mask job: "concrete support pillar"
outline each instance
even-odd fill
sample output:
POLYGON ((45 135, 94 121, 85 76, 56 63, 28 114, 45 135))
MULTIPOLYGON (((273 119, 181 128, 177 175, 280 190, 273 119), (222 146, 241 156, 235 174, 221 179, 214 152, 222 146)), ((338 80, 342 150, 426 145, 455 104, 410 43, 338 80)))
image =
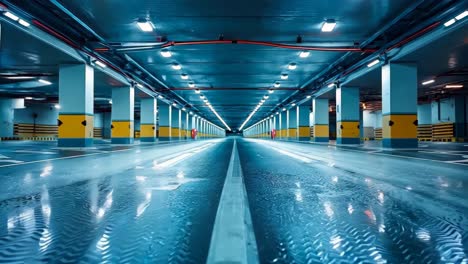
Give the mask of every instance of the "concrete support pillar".
POLYGON ((192 115, 188 115, 188 119, 189 121, 188 125, 189 133, 188 135, 189 139, 193 140, 196 138, 192 138, 191 133, 193 132, 191 132, 194 128, 196 131, 195 123, 196 117, 192 115))
POLYGON ((337 144, 360 144, 360 111, 359 88, 355 87, 338 87, 336 90, 336 108, 337 122, 336 126, 337 128, 337 144))
POLYGON ((198 117, 198 139, 203 139, 203 121, 201 117, 198 117))
POLYGON ((141 142, 152 142, 156 141, 156 126, 157 104, 157 100, 154 98, 141 98, 140 131, 140 138, 141 142))
POLYGON ((328 99, 313 98, 313 105, 314 137, 314 142, 329 142, 329 104, 328 99))
POLYGON ((59 71, 59 105, 61 106, 58 121, 58 147, 88 147, 93 145, 94 113, 94 69, 86 64, 81 64, 79 65, 61 65, 59 71))
POLYGON ((280 133, 280 138, 283 139, 287 139, 288 135, 287 130, 288 130, 287 121, 288 123, 287 115, 287 111, 283 111, 279 113, 280 117, 280 123, 281 128, 280 133))
POLYGON ((185 139, 187 140, 191 139, 191 123, 192 119, 190 114, 187 112, 185 112, 185 136, 186 134, 185 139))
POLYGON ((383 147, 390 148, 414 148, 418 146, 417 135, 417 67, 412 64, 406 64, 390 63, 382 67, 382 107, 383 121, 382 125, 383 131, 383 147))
POLYGON ((134 87, 122 87, 118 88, 112 88, 112 99, 113 103, 111 117, 112 115, 112 120, 111 131, 112 129, 111 142, 114 144, 132 144, 134 141, 134 87))
POLYGON ((176 109, 178 108, 172 106, 171 113, 171 141, 176 141, 180 139, 180 132, 181 116, 180 109, 176 109))
POLYGON ((183 110, 179 113, 181 113, 181 126, 180 128, 181 140, 187 140, 188 135, 187 130, 188 130, 187 126, 188 122, 188 113, 185 111, 183 110))
POLYGON ((161 102, 159 105, 158 109, 159 121, 159 140, 162 141, 169 141, 171 140, 172 112, 172 106, 161 102))
POLYGON ((200 139, 205 139, 205 120, 201 118, 200 119, 200 139))
POLYGON ((310 141, 310 105, 300 105, 298 109, 298 137, 300 141, 310 141))
POLYGON ((288 139, 291 140, 297 140, 298 122, 298 106, 295 106, 288 110, 288 139))
POLYGON ((280 135, 281 128, 280 121, 280 115, 275 115, 274 118, 274 127, 276 134, 275 138, 278 138, 280 135))

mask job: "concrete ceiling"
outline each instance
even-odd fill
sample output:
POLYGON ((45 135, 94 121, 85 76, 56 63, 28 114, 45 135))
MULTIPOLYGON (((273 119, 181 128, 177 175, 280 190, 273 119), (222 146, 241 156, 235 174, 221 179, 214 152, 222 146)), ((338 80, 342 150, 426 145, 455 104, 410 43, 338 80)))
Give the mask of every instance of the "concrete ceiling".
MULTIPOLYGON (((270 96, 250 122, 252 124, 269 114, 273 109, 299 100, 312 92, 308 80, 320 78, 324 72, 346 54, 343 64, 334 68, 346 67, 369 55, 361 52, 350 54, 346 52, 312 51, 309 57, 300 59, 298 50, 259 45, 225 44, 168 46, 173 56, 168 59, 160 55, 161 44, 171 41, 199 41, 220 39, 265 41, 284 44, 329 47, 353 47, 372 39, 367 47, 378 48, 417 26, 418 19, 430 19, 437 12, 464 1, 418 1, 418 6, 409 13, 404 13, 414 4, 404 0, 380 1, 357 1, 353 0, 319 1, 296 0, 288 1, 226 1, 204 0, 195 2, 186 0, 128 1, 95 1, 91 0, 79 1, 64 0, 58 1, 27 0, 1 1, 29 19, 36 19, 87 49, 104 48, 111 50, 98 54, 125 70, 139 73, 121 58, 127 56, 143 67, 145 71, 163 83, 154 83, 153 90, 187 107, 196 109, 213 122, 223 126, 194 90, 199 88, 230 127, 238 129, 265 94, 270 96), (141 32, 135 23, 142 18, 150 19, 156 29, 152 32, 141 32), (320 27, 326 19, 336 19, 337 28, 331 33, 321 32, 320 27), (152 44, 152 49, 133 51, 119 51, 118 48, 143 45, 152 44), (170 66, 176 62, 183 68, 177 72, 170 66), (297 70, 288 70, 289 63, 297 63, 297 70), (369 39, 383 28, 387 29, 384 34, 369 39), (281 80, 280 74, 288 74, 288 80, 281 80), (179 78, 182 73, 190 77, 186 80, 179 78), (279 82, 282 87, 274 88, 274 82, 279 82), (267 92, 272 88, 276 91, 272 95, 267 92), (192 81, 197 88, 188 87, 192 81)), ((48 74, 54 84, 48 87, 38 86, 16 91, 10 80, 0 78, 0 85, 11 85, 3 93, 43 93, 56 96, 58 64, 75 63, 74 59, 54 48, 14 28, 7 23, 2 23, 1 56, 2 73, 9 71, 28 74, 48 74)), ((404 60, 417 62, 420 66, 420 78, 441 74, 451 70, 466 71, 466 62, 462 59, 467 57, 466 27, 408 56, 404 60)), ((362 94, 370 97, 380 92, 380 71, 374 70, 350 83, 362 87, 362 94)), ((96 97, 110 97, 111 88, 122 85, 118 80, 96 70, 96 97)))

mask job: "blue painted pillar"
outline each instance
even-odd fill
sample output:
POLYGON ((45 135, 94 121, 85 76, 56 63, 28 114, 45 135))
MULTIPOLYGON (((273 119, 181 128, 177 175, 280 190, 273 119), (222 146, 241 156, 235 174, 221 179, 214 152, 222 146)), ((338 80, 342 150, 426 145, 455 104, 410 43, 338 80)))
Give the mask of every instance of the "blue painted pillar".
POLYGON ((111 116, 112 120, 111 131, 111 142, 114 144, 132 144, 134 141, 134 87, 121 87, 119 88, 112 88, 112 111, 111 116))
POLYGON ((383 147, 390 148, 414 148, 418 146, 417 135, 417 69, 416 65, 410 64, 402 64, 390 62, 382 67, 382 109, 383 147))
POLYGON ((197 139, 201 139, 202 138, 201 125, 201 117, 197 116, 196 121, 197 137, 197 139))
POLYGON ((79 65, 61 65, 59 71, 59 99, 60 111, 58 121, 59 125, 58 132, 58 147, 88 147, 93 145, 94 115, 94 69, 86 64, 81 64, 79 65))
POLYGON ((300 105, 298 111, 298 137, 300 141, 310 141, 310 105, 300 105))
POLYGON ((159 130, 158 132, 160 141, 170 141, 171 139, 171 135, 172 117, 171 119, 172 111, 172 106, 168 104, 161 102, 159 105, 158 109, 159 123, 159 130))
POLYGON ((191 138, 191 123, 192 119, 190 114, 187 112, 185 112, 185 139, 188 140, 191 138))
POLYGON ((336 111, 337 125, 336 123, 337 131, 337 144, 360 144, 360 112, 359 87, 337 87, 336 90, 336 111))
POLYGON ((195 118, 197 118, 192 115, 188 115, 188 119, 189 121, 188 125, 189 133, 188 135, 189 139, 193 140, 195 139, 191 137, 192 133, 191 131, 194 129, 196 129, 195 124, 195 118))
POLYGON ((280 119, 281 125, 280 138, 283 139, 287 139, 288 135, 287 130, 288 130, 287 121, 288 123, 287 115, 287 111, 284 111, 280 112, 280 119))
POLYGON ((279 137, 280 137, 281 126, 280 123, 280 116, 279 114, 274 116, 274 124, 275 122, 274 129, 276 130, 276 134, 275 139, 279 137))
POLYGON ((297 140, 298 136, 297 137, 298 125, 298 106, 294 106, 288 110, 288 139, 291 140, 297 140))
POLYGON ((156 126, 157 104, 157 99, 150 97, 152 98, 145 98, 141 99, 140 130, 140 138, 141 142, 156 142, 156 126))
POLYGON ((313 107, 314 135, 313 142, 329 142, 329 104, 328 99, 313 98, 313 107))
POLYGON ((185 111, 183 110, 179 113, 181 113, 181 129, 180 127, 181 140, 187 140, 187 134, 188 136, 187 130, 188 130, 187 126, 188 120, 188 113, 185 111))
POLYGON ((200 139, 205 139, 205 120, 202 118, 200 118, 200 139))
POLYGON ((180 128, 181 114, 180 112, 181 110, 175 107, 171 106, 171 141, 176 141, 180 139, 180 128))

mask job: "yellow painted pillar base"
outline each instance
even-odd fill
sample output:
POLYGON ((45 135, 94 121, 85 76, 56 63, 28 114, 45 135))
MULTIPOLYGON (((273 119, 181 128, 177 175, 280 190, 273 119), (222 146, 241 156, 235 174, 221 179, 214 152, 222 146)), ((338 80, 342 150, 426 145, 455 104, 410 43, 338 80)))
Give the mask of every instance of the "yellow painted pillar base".
POLYGON ((58 147, 88 147, 93 145, 94 117, 90 114, 60 114, 58 120, 58 147))

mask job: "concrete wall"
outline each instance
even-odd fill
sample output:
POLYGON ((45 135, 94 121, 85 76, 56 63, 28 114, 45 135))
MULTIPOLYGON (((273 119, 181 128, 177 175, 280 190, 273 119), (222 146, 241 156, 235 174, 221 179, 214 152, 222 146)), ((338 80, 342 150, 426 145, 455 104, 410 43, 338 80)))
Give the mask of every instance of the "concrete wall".
POLYGON ((31 105, 23 109, 16 109, 14 115, 14 123, 32 124, 36 123, 40 125, 57 125, 57 121, 59 112, 59 110, 50 105, 46 104, 37 104, 31 105), (37 116, 36 118, 33 116, 37 116))
POLYGON ((361 137, 368 138, 374 138, 374 130, 376 123, 376 114, 373 112, 369 110, 364 110, 363 112, 362 110, 362 115, 363 119, 362 124, 363 130, 362 128, 362 133, 361 137))
POLYGON ((103 114, 102 112, 103 118, 103 138, 111 138, 111 112, 104 112, 103 114))
POLYGON ((432 119, 432 124, 435 124, 447 122, 455 122, 455 102, 454 98, 446 98, 438 101, 433 101, 431 104, 431 115, 432 113, 431 121, 432 119), (440 110, 439 112, 439 108, 440 106, 440 110))
POLYGON ((104 126, 104 113, 94 113, 94 127, 97 128, 103 128, 104 126))
POLYGON ((380 110, 374 112, 375 114, 375 128, 382 128, 382 111, 380 110))
POLYGON ((13 136, 14 124, 14 117, 15 109, 19 109, 24 108, 24 99, 16 99, 4 98, 0 98, 0 137, 11 137, 13 136))
POLYGON ((425 124, 432 124, 432 117, 431 104, 427 103, 429 104, 424 104, 418 105, 417 110, 417 114, 418 124, 422 125, 425 124))

